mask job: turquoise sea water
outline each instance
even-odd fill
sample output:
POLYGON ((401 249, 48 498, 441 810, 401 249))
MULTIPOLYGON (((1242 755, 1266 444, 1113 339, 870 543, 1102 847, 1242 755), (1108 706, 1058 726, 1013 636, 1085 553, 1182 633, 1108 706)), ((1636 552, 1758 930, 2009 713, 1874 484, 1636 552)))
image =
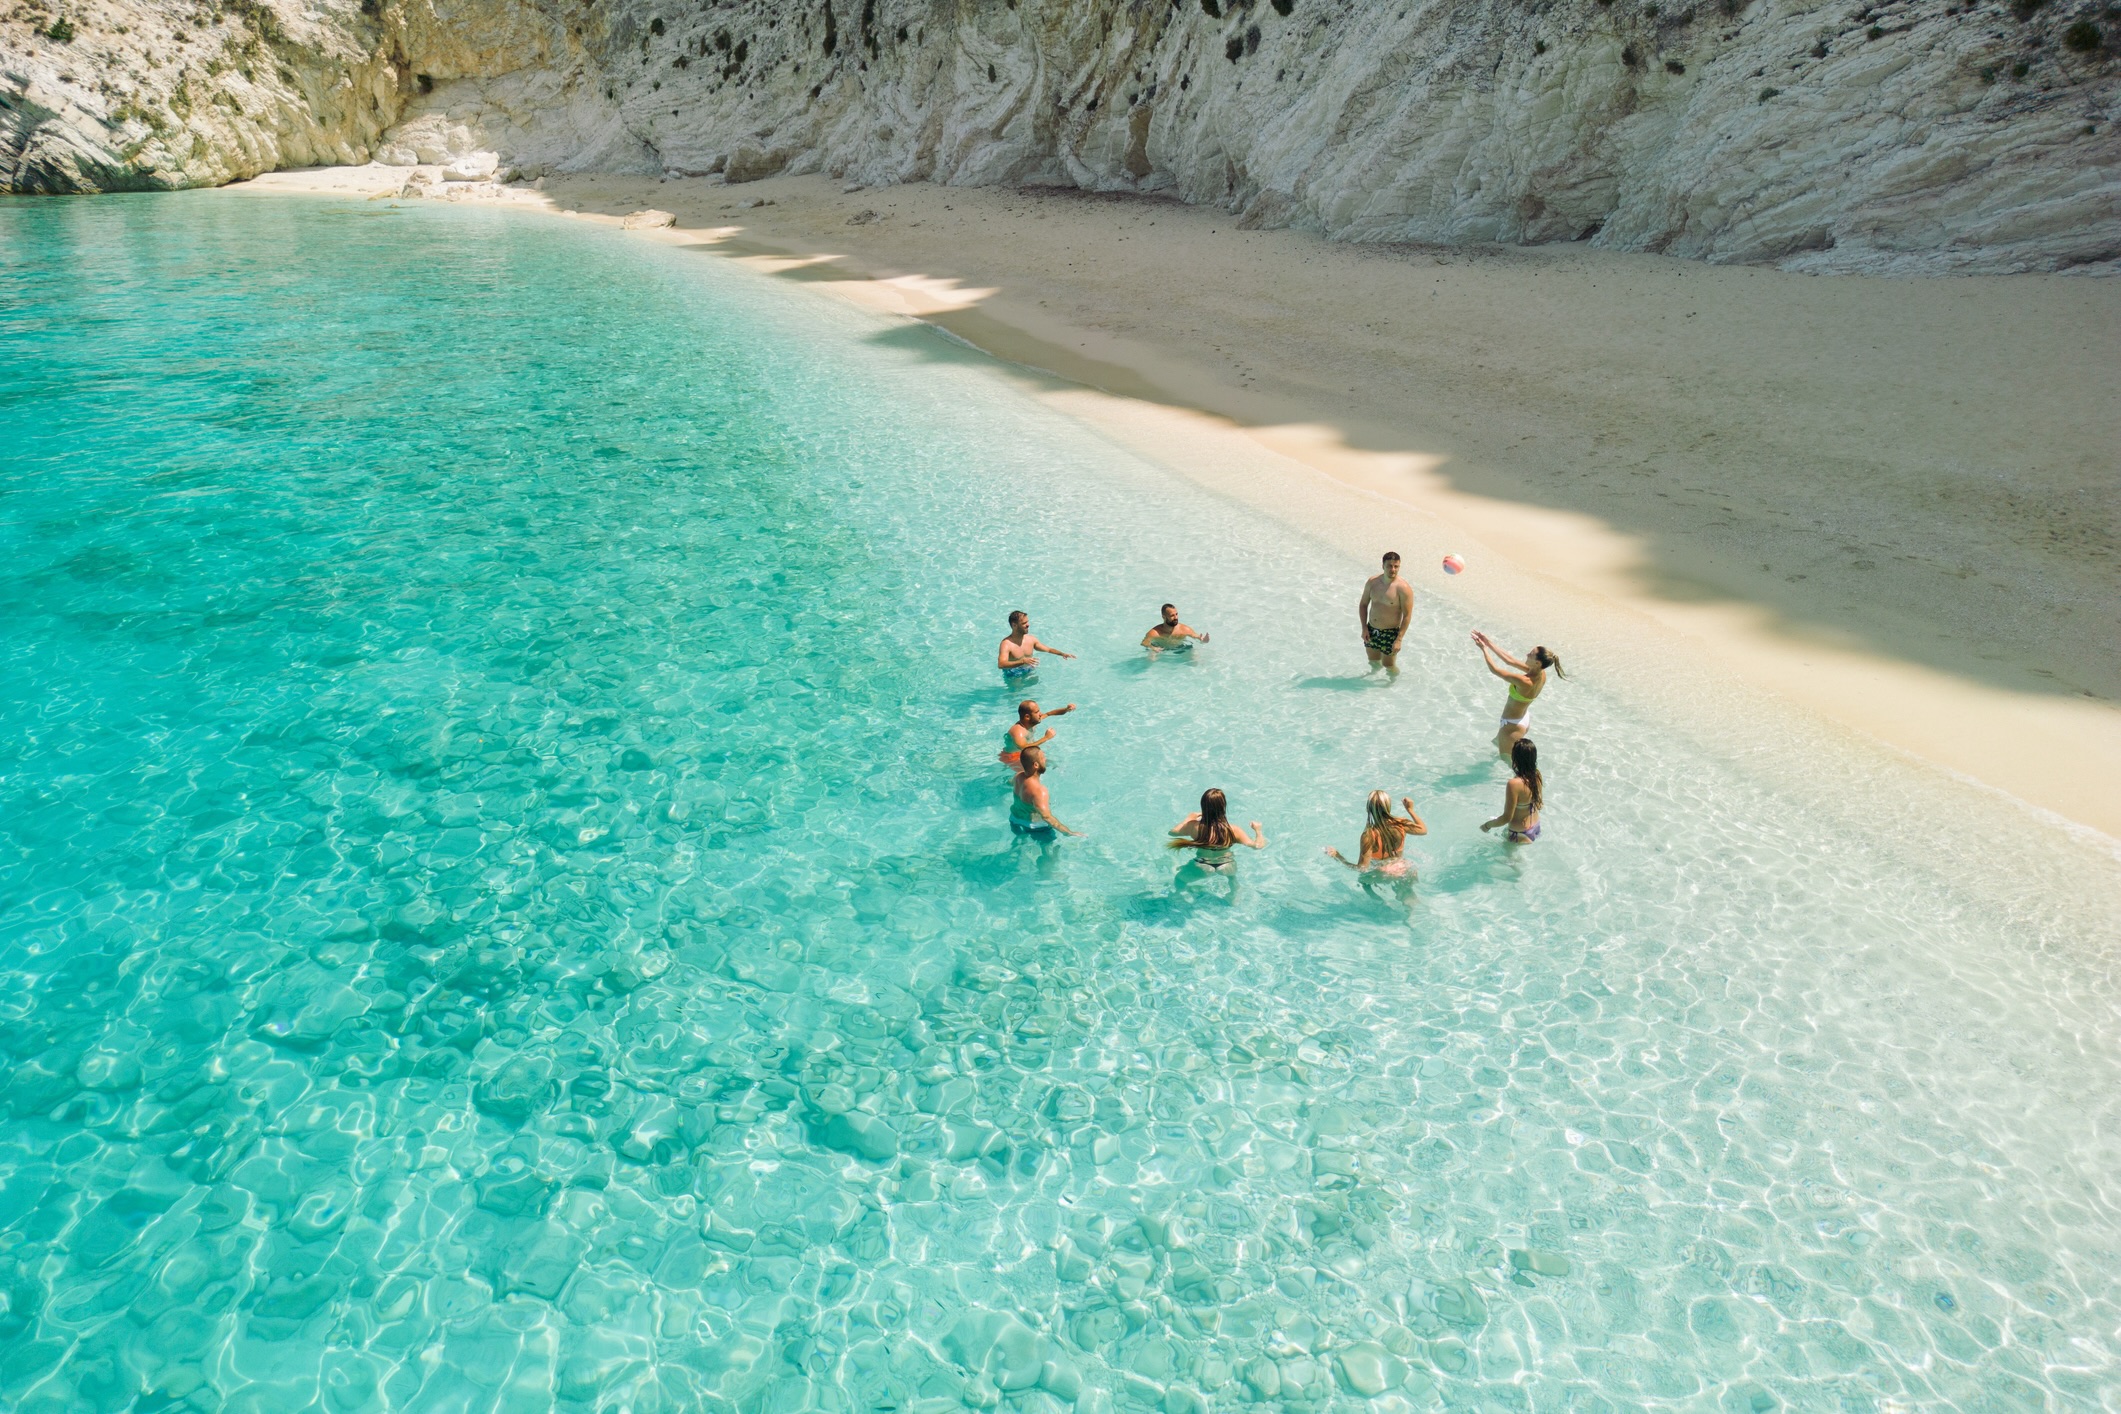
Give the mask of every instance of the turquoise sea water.
POLYGON ((1514 853, 1475 830, 1502 796, 1487 742, 1501 695, 1429 582, 1403 682, 1362 684, 1350 602, 1365 567, 1161 475, 1030 401, 927 331, 883 325, 699 254, 520 214, 199 195, 0 204, 0 1404, 10 1409, 401 1410, 2000 1409, 2121 1407, 2114 940, 1905 862, 1809 810, 1636 720, 1591 677, 1551 689, 1533 714, 1550 773, 1546 838, 1514 853), (1037 696, 1081 703, 1052 748, 1055 810, 1088 837, 1047 848, 1008 835, 996 748, 1011 711, 991 659, 1009 607, 1080 659, 1045 669, 1037 696), (1320 847, 1351 849, 1369 788, 1412 794, 1432 826, 1411 911, 1363 895, 1320 847), (1178 889, 1159 836, 1212 784, 1270 836, 1227 888, 1178 889), (1146 665, 1133 646, 1166 597, 1216 634, 1209 651, 1146 665))

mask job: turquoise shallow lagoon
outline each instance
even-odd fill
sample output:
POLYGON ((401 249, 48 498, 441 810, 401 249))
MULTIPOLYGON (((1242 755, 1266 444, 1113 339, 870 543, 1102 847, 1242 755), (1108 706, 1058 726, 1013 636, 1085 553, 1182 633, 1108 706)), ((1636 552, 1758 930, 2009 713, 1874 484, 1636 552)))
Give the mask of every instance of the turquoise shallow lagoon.
POLYGON ((420 1410, 1997 1409, 2121 1407, 2115 943, 2036 891, 1998 893, 1884 850, 1893 812, 1854 830, 1651 728, 1591 675, 1549 691, 1534 715, 1551 785, 1545 839, 1514 853, 1476 831, 1502 792, 1486 743, 1500 694, 1466 647, 1468 619, 1427 591, 1405 680, 1362 684, 1349 603, 1365 567, 1129 458, 925 330, 877 322, 693 251, 507 212, 189 195, 0 204, 0 1406, 15 1410, 420 1410), (991 659, 1010 607, 1071 652, 1033 690, 1083 710, 1056 723, 1054 803, 1088 837, 1047 848, 1008 835, 996 747, 1011 710, 991 659), (1350 848, 1370 788, 1412 793, 1431 823, 1412 911, 1366 897, 1319 848, 1350 848), (1178 888, 1160 834, 1211 784, 1269 832, 1231 890, 1178 888), (1146 665, 1133 645, 1166 597, 1216 634, 1209 651, 1146 665))

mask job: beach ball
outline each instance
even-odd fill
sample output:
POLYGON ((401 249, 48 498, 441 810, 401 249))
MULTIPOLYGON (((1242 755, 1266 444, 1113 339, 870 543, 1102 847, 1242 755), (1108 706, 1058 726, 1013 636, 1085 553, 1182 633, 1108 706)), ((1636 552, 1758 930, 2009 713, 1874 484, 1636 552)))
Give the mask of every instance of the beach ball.
POLYGON ((1444 556, 1441 566, 1446 574, 1456 575, 1462 572, 1465 567, 1463 559, 1454 554, 1444 556))

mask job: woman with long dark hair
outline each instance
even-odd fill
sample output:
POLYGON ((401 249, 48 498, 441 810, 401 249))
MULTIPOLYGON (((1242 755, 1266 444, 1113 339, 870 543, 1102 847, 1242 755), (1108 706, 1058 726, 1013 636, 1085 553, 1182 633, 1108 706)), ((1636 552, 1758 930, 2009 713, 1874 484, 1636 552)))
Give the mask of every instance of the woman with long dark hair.
POLYGON ((1539 770, 1536 745, 1527 737, 1520 737, 1509 751, 1514 774, 1507 783, 1503 813, 1479 827, 1485 832, 1499 826, 1505 827, 1507 840, 1512 843, 1528 844, 1537 840, 1540 834, 1540 815, 1543 804, 1543 781, 1539 770))
POLYGON ((1486 665, 1491 673, 1505 681, 1508 695, 1502 710, 1494 743, 1503 759, 1511 759, 1515 744, 1525 735, 1530 707, 1545 686, 1547 669, 1551 669, 1557 677, 1566 677, 1558 656, 1543 645, 1533 646, 1521 660, 1502 651, 1484 632, 1474 631, 1472 637, 1481 650, 1486 665))
POLYGON ((1207 872, 1228 873, 1235 867, 1230 853, 1237 844, 1260 850, 1266 843, 1259 821, 1250 821, 1250 833, 1228 820, 1226 797, 1221 790, 1210 788, 1201 797, 1199 809, 1170 830, 1169 848, 1194 851, 1190 866, 1207 872))

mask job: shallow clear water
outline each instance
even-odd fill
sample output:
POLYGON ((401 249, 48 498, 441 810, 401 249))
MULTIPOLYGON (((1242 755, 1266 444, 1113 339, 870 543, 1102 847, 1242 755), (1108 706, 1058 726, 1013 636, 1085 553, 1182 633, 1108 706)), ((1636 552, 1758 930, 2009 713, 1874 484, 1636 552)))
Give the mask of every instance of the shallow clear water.
POLYGON ((1171 480, 1041 408, 929 332, 876 323, 697 253, 509 213, 192 196, 0 204, 0 1094, 0 1402, 13 1409, 493 1409, 1912 1408, 2115 1407, 2121 1299, 2112 943, 1901 864, 1725 763, 1664 740, 1587 678, 1549 691, 1535 714, 1551 787, 1545 839, 1514 853, 1476 831, 1502 795, 1486 743, 1500 695, 1465 647, 1468 620, 1427 591, 1405 680, 1362 683, 1349 603, 1364 567, 1171 480), (995 750, 1015 698, 991 669, 1004 611, 1082 657, 1044 670, 1040 698, 1081 703, 1053 747, 1056 812, 1089 836, 1048 848, 1010 838, 995 750), (1411 910, 1363 895, 1320 847, 1350 849, 1368 788, 1411 793, 1432 825, 1411 910), (1159 835, 1214 784, 1271 838, 1226 887, 1179 888, 1159 835), (1216 633, 1210 651, 1146 665, 1132 646, 1165 597, 1216 633))

